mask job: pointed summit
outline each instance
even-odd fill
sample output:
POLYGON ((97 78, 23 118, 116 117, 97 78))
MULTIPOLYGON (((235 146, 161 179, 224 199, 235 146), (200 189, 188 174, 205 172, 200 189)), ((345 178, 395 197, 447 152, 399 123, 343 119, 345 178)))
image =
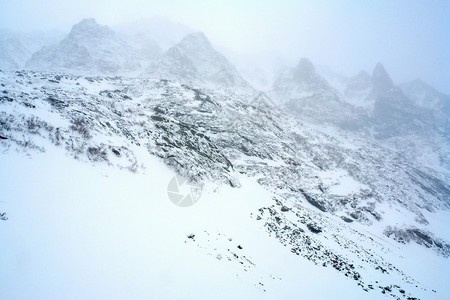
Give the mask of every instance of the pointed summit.
POLYGON ((324 89, 326 90, 330 88, 326 80, 316 72, 316 70, 313 64, 310 60, 306 58, 302 58, 299 62, 296 67, 292 69, 292 75, 295 82, 301 86, 303 90, 313 90, 324 89))
POLYGON ((287 69, 279 75, 273 84, 271 95, 276 102, 280 104, 285 104, 291 101, 295 102, 294 106, 299 105, 301 106, 306 105, 312 107, 323 101, 334 101, 336 98, 335 91, 329 84, 326 79, 319 74, 310 60, 303 57, 295 67, 287 69))
POLYGON ((173 47, 176 48, 181 48, 189 52, 194 52, 208 54, 206 53, 216 52, 210 42, 206 36, 203 32, 197 32, 189 34, 181 40, 178 44, 173 47))
POLYGON ((310 60, 306 58, 302 58, 299 62, 295 69, 295 73, 294 75, 297 80, 305 81, 309 81, 315 77, 316 73, 314 66, 310 60))
POLYGON ((139 66, 134 50, 109 27, 98 24, 95 19, 84 19, 73 26, 70 32, 58 45, 41 49, 30 58, 26 64, 28 68, 36 70, 43 70, 60 71, 81 74, 116 74, 120 72, 128 72, 136 70, 139 66))
POLYGON ((181 42, 185 41, 192 41, 200 44, 204 44, 211 45, 208 39, 204 33, 202 32, 196 32, 189 34, 183 38, 181 42))
POLYGON ((315 72, 315 69, 311 61, 307 58, 301 58, 297 66, 297 68, 302 69, 309 72, 315 72))
POLYGON ((97 23, 94 18, 87 18, 74 25, 73 26, 70 33, 69 33, 68 37, 72 39, 101 38, 107 38, 114 37, 115 33, 107 26, 103 26, 97 23))
POLYGON ((78 23, 73 26, 74 27, 81 27, 96 26, 100 26, 96 21, 94 18, 85 18, 78 23))
POLYGON ((374 91, 379 92, 386 91, 394 87, 394 84, 392 80, 381 63, 378 63, 375 67, 372 77, 373 77, 374 91))
POLYGON ((108 26, 102 26, 96 22, 97 21, 93 18, 88 18, 82 20, 78 23, 72 26, 71 32, 75 32, 84 31, 88 30, 89 31, 93 29, 101 29, 108 26))
POLYGON ((249 84, 239 75, 235 68, 222 54, 215 50, 204 33, 199 32, 189 34, 185 37, 177 44, 170 48, 166 52, 161 58, 150 65, 147 69, 146 74, 154 77, 174 80, 190 84, 217 85, 225 87, 240 87, 249 88, 249 84))

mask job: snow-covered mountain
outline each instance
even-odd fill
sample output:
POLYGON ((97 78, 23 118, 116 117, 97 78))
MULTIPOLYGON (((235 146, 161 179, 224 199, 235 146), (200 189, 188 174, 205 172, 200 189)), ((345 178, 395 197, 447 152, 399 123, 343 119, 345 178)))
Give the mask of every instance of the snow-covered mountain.
MULTIPOLYGON (((417 98, 421 94, 418 92, 415 97, 411 93, 405 94, 401 88, 395 85, 380 63, 375 68, 373 75, 373 86, 372 91, 367 98, 368 102, 373 103, 372 118, 377 128, 377 135, 381 138, 392 136, 398 136, 414 134, 425 135, 443 134, 447 135, 446 130, 448 115, 445 111, 445 100, 442 101, 440 106, 433 109, 428 108, 421 105, 417 98)), ((446 99, 443 95, 441 99, 446 99)))
POLYGON ((439 110, 445 107, 450 101, 450 96, 441 93, 436 90, 432 87, 426 83, 419 79, 417 79, 410 82, 407 82, 399 85, 405 95, 411 100, 418 106, 422 108, 435 110, 439 110))
POLYGON ((33 70, 47 70, 86 74, 118 74, 138 70, 140 66, 133 48, 131 47, 111 29, 107 26, 100 25, 93 19, 85 19, 73 26, 69 34, 56 46, 48 46, 43 48, 34 54, 26 63, 26 67, 33 70))
POLYGON ((0 33, 0 69, 7 70, 19 70, 24 69, 26 61, 38 50, 45 45, 59 41, 61 38, 61 33, 57 32, 33 32, 27 33, 13 32, 6 30, 2 30, 0 33))
POLYGON ((0 68, 4 70, 19 70, 25 63, 25 61, 32 55, 29 52, 18 39, 12 38, 4 40, 0 40, 0 68))
POLYGON ((376 64, 372 76, 363 71, 353 77, 348 78, 327 72, 329 80, 333 82, 334 86, 318 73, 310 61, 303 58, 298 65, 281 74, 275 82, 270 93, 277 102, 291 110, 296 112, 302 117, 314 122, 325 122, 335 124, 342 128, 367 132, 378 138, 385 138, 415 134, 426 135, 445 132, 448 116, 445 96, 434 93, 429 89, 417 87, 417 93, 410 91, 417 96, 406 95, 400 87, 396 86, 382 64, 376 64), (422 100, 416 98, 427 94, 433 100, 429 101, 439 103, 433 111, 421 104, 422 100))
MULTIPOLYGON (((25 236, 8 234, 8 230, 25 224, 22 214, 31 218, 26 212, 31 199, 40 199, 53 212, 64 216, 63 229, 72 214, 88 213, 99 219, 112 201, 127 204, 106 220, 105 227, 129 226, 136 213, 127 214, 128 207, 134 211, 135 200, 145 197, 153 208, 147 210, 142 235, 135 235, 138 240, 151 238, 155 246, 144 249, 145 256, 169 260, 184 259, 211 266, 208 256, 214 263, 214 273, 225 273, 223 281, 254 298, 261 293, 270 299, 288 292, 297 295, 305 288, 298 283, 307 261, 314 273, 319 269, 339 282, 347 280, 345 297, 376 298, 380 296, 442 298, 449 294, 447 286, 429 276, 446 268, 450 251, 448 232, 441 229, 448 221, 450 172, 440 163, 439 151, 434 150, 443 142, 435 137, 416 139, 417 151, 398 140, 377 140, 323 124, 319 126, 305 122, 296 114, 287 113, 258 96, 254 98, 195 88, 179 82, 155 79, 111 77, 92 77, 28 72, 2 73, 0 77, 3 89, 0 112, 2 159, 11 161, 26 154, 38 163, 38 167, 26 166, 31 175, 42 169, 39 163, 47 151, 53 159, 63 152, 79 161, 71 163, 68 157, 57 159, 63 166, 81 165, 76 178, 94 177, 82 165, 94 165, 119 182, 143 182, 142 186, 123 186, 123 192, 105 198, 99 193, 94 198, 73 192, 69 182, 58 179, 58 189, 71 191, 71 195, 58 200, 80 209, 64 211, 64 204, 50 204, 57 199, 37 191, 29 198, 14 188, 5 190, 7 203, 1 206, 3 219, 10 218, 1 225, 4 250, 13 251, 11 241, 25 236), (203 185, 205 196, 200 205, 202 217, 192 210, 192 217, 182 217, 166 231, 167 217, 176 208, 161 191, 171 171, 203 185), (438 264, 424 266, 419 270, 407 267, 418 254, 438 264), (268 251, 288 260, 275 260, 282 268, 271 268, 274 257, 261 255, 259 245, 266 245, 268 251), (182 253, 158 246, 168 242, 182 253), (249 228, 248 235, 242 235, 242 223, 249 228), (145 180, 156 188, 147 191, 145 180), (210 217, 212 222, 196 222, 210 217), (110 170, 124 169, 115 175, 110 170)), ((16 186, 14 176, 2 168, 1 177, 12 187, 16 186)), ((43 177, 38 189, 49 190, 54 182, 43 177)), ((297 76, 306 82, 315 76, 298 71, 297 76)), ((23 267, 12 260, 6 264, 7 270, 23 267)), ((91 234, 81 235, 77 253, 91 234)), ((42 216, 56 222, 49 211, 41 211, 42 216)), ((108 243, 109 228, 99 239, 108 243)), ((23 295, 12 289, 6 289, 8 295, 23 295)), ((189 287, 193 299, 201 293, 189 287)), ((171 271, 177 273, 185 269, 175 265, 171 271)), ((101 186, 106 184, 101 178, 93 180, 101 186)), ((88 264, 97 256, 87 255, 88 264)), ((86 190, 94 192, 96 188, 89 185, 86 190)), ((31 261, 42 259, 36 253, 31 261)), ((318 79, 320 88, 328 86, 318 79)), ((164 288, 163 279, 155 279, 164 288)), ((308 291, 312 298, 320 294, 308 291)), ((134 236, 127 243, 136 244, 134 236)), ((95 227, 95 219, 87 223, 95 227)), ((33 185, 21 176, 27 185, 33 185)), ((74 253, 76 260, 83 258, 74 253)), ((170 294, 166 286, 163 293, 170 294)))
POLYGON ((306 58, 302 58, 296 67, 288 69, 279 75, 273 84, 272 89, 269 94, 275 102, 300 116, 304 119, 317 124, 325 122, 335 124, 348 129, 358 130, 365 126, 366 120, 366 114, 358 107, 350 105, 342 100, 339 96, 338 90, 331 86, 324 77, 319 74, 310 60, 306 58))
POLYGON ((277 101, 283 104, 295 99, 304 102, 309 98, 335 100, 337 97, 334 90, 323 77, 317 73, 311 61, 306 58, 302 58, 296 67, 288 69, 278 76, 273 85, 272 93, 277 101))
POLYGON ((180 81, 197 85, 217 87, 237 88, 244 90, 253 91, 252 87, 241 77, 234 66, 222 54, 215 50, 205 35, 201 32, 191 33, 191 29, 160 18, 153 18, 148 20, 117 27, 120 33, 115 32, 107 26, 100 25, 93 19, 85 19, 73 26, 69 34, 56 45, 47 44, 37 51, 33 52, 14 39, 14 35, 9 39, 0 41, 2 65, 3 70, 16 70, 24 68, 26 59, 26 68, 37 71, 56 71, 71 74, 79 74, 92 76, 99 75, 119 75, 136 76, 140 74, 149 77, 180 81), (160 23, 166 24, 157 30, 160 23), (188 32, 186 36, 180 36, 188 32))
MULTIPOLYGON (((165 43, 163 32, 133 25, 134 34, 118 33, 87 18, 76 25, 59 44, 42 48, 26 63, 31 70, 15 70, 26 54, 12 48, 0 54, 14 71, 0 70, 0 241, 0 299, 125 299, 171 298, 326 299, 445 299, 450 297, 447 277, 450 266, 450 181, 449 98, 419 80, 397 86, 381 64, 377 64, 370 76, 366 71, 349 78, 315 66, 307 58, 280 73, 267 94, 255 90, 201 32, 179 35, 187 29, 170 25, 165 43)), ((256 77, 254 64, 246 75, 264 87, 268 72, 256 77)), ((271 63, 261 63, 261 70, 271 63)))
POLYGON ((443 134, 450 135, 450 96, 439 92, 418 78, 417 80, 416 80, 399 85, 405 95, 420 109, 429 113, 432 117, 432 121, 443 134))
POLYGON ((220 53, 214 49, 206 36, 201 32, 189 34, 178 43, 166 51, 162 57, 150 65, 144 74, 153 78, 167 79, 192 84, 200 84, 208 86, 216 86, 247 89, 251 89, 250 85, 240 76, 233 65, 220 53))

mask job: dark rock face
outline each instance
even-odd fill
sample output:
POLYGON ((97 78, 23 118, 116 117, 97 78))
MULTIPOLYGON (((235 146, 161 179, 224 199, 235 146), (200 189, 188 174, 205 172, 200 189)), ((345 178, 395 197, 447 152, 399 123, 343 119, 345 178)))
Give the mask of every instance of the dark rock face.
POLYGON ((435 237, 432 233, 413 227, 404 229, 400 229, 395 227, 390 227, 390 226, 385 229, 384 234, 389 237, 393 238, 395 240, 400 243, 408 243, 412 241, 420 245, 423 245, 428 248, 434 248, 439 253, 445 257, 450 257, 450 245, 444 241, 435 237))
MULTIPOLYGON (((200 166, 211 171, 215 170, 220 173, 223 173, 225 178, 227 178, 226 174, 232 170, 233 166, 229 160, 224 156, 212 140, 192 125, 168 119, 157 112, 164 108, 158 106, 155 109, 156 114, 151 117, 155 123, 155 127, 162 132, 156 136, 155 144, 161 149, 157 154, 163 158, 167 164, 180 171, 184 170, 187 166, 185 161, 180 161, 179 158, 184 153, 191 153, 188 164, 192 166, 200 166)), ((190 169, 188 179, 194 182, 199 180, 199 178, 204 178, 204 171, 199 169, 190 169)))
POLYGON ((301 190, 300 191, 307 201, 312 205, 318 209, 323 212, 325 212, 327 211, 323 203, 320 202, 313 197, 306 193, 305 191, 301 190))

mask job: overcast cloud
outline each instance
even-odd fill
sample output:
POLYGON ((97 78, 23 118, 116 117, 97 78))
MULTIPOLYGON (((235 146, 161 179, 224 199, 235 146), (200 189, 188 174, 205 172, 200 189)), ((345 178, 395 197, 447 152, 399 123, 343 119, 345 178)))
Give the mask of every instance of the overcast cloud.
POLYGON ((113 26, 121 23, 155 15, 164 16, 188 26, 205 32, 214 43, 226 46, 238 53, 263 53, 274 52, 282 54, 293 64, 302 56, 309 57, 315 64, 324 64, 337 71, 346 75, 352 75, 363 69, 370 72, 377 62, 382 62, 396 83, 411 80, 419 77, 445 93, 450 94, 450 1, 443 0, 413 1, 400 0, 364 1, 312 1, 282 0, 276 1, 252 0, 212 1, 200 0, 184 1, 152 0, 67 0, 0 0, 0 28, 7 28, 15 30, 45 30, 58 29, 68 32, 72 25, 87 17, 95 17, 100 24, 113 26))

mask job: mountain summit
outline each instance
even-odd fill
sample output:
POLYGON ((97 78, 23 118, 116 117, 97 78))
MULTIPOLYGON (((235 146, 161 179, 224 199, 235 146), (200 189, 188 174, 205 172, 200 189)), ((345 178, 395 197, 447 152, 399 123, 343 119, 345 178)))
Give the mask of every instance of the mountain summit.
POLYGON ((70 36, 74 37, 79 36, 83 38, 85 38, 89 36, 97 37, 100 35, 98 34, 105 35, 114 35, 114 32, 107 26, 103 26, 97 23, 95 19, 93 18, 86 18, 81 21, 73 26, 70 33, 70 36))
POLYGON ((203 32, 196 32, 188 35, 177 44, 169 49, 159 60, 150 65, 146 72, 147 76, 180 81, 186 83, 194 83, 204 85, 216 85, 224 87, 240 87, 247 88, 251 86, 239 75, 235 68, 222 54, 215 50, 203 32))
POLYGON ((275 81, 272 87, 272 95, 278 102, 285 103, 292 99, 299 99, 311 97, 313 96, 328 97, 334 98, 333 90, 325 79, 317 73, 314 66, 310 60, 306 58, 302 58, 299 62, 296 67, 285 70, 275 81))
POLYGON ((299 81, 307 81, 312 82, 316 79, 317 75, 314 66, 310 60, 306 58, 302 58, 299 62, 297 66, 294 70, 294 78, 299 81))
POLYGON ((384 92, 388 91, 393 88, 394 88, 394 84, 392 80, 382 64, 378 63, 374 68, 372 77, 373 79, 373 88, 375 92, 384 92))
POLYGON ((132 71, 139 67, 138 63, 135 59, 134 50, 111 29, 107 26, 100 25, 93 19, 84 19, 73 27, 69 34, 56 46, 45 47, 34 54, 26 64, 28 68, 40 70, 63 71, 74 73, 101 74, 117 74, 117 72, 132 71))

